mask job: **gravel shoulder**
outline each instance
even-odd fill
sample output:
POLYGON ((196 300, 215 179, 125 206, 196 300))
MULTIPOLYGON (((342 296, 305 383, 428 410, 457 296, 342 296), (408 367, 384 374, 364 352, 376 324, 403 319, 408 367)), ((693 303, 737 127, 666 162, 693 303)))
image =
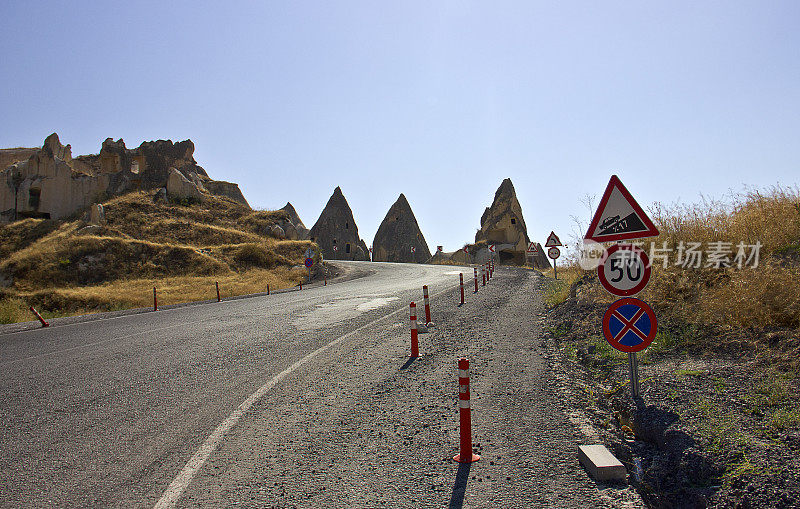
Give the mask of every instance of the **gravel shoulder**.
POLYGON ((541 339, 545 314, 541 299, 544 282, 536 272, 500 267, 491 283, 474 295, 467 286, 467 304, 458 307, 458 289, 446 291, 431 300, 434 327, 420 335, 421 358, 409 363, 408 317, 405 310, 348 339, 286 378, 251 409, 249 415, 235 427, 195 478, 178 504, 182 507, 235 506, 254 507, 643 507, 638 495, 627 486, 594 483, 576 461, 577 445, 594 442, 596 435, 569 405, 557 383, 541 339), (470 358, 474 448, 482 460, 467 466, 451 461, 458 448, 457 358, 470 358))
POLYGON ((596 278, 584 278, 566 301, 548 311, 543 342, 549 348, 551 367, 570 406, 582 409, 582 418, 596 430, 601 438, 634 475, 628 477, 649 507, 728 508, 800 508, 800 404, 798 400, 797 352, 800 341, 796 329, 742 330, 705 327, 700 330, 660 319, 658 337, 640 357, 641 400, 635 401, 630 396, 627 356, 610 348, 600 332, 601 317, 607 306, 594 301, 596 278))

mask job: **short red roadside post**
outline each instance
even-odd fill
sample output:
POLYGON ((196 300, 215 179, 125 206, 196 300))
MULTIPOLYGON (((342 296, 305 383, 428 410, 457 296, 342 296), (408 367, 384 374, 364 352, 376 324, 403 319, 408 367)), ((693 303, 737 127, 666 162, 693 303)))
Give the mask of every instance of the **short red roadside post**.
POLYGON ((48 327, 49 323, 45 321, 42 317, 36 310, 33 306, 30 306, 30 310, 37 318, 41 323, 43 328, 44 327, 48 327))
POLYGON ((460 304, 464 305, 465 301, 464 286, 463 273, 460 273, 460 294, 461 300, 460 304))
POLYGON ((156 287, 154 287, 153 290, 153 303, 154 311, 158 311, 157 298, 156 287))
POLYGON ((270 286, 271 285, 267 284, 267 295, 270 295, 270 286))
POLYGON ((477 268, 474 268, 474 284, 475 288, 474 292, 477 293, 478 291, 478 283, 477 268))
POLYGON ((481 266, 482 283, 482 287, 486 285, 486 274, 484 266, 481 266))
POLYGON ((302 290, 302 281, 300 281, 299 284, 299 290, 302 290))
POLYGON ((453 457, 454 461, 462 463, 468 463, 476 461, 480 459, 479 455, 473 453, 472 446, 470 398, 469 383, 469 360, 462 358, 458 361, 459 381, 459 402, 460 424, 460 452, 453 457))
POLYGON ((215 282, 217 295, 217 301, 220 302, 221 302, 221 298, 220 293, 219 286, 218 282, 215 282))
POLYGON ((429 297, 428 286, 424 284, 423 289, 424 308, 425 314, 426 324, 430 324, 432 322, 431 318, 429 301, 429 297))
POLYGON ((413 301, 410 304, 410 313, 411 335, 411 358, 415 358, 419 357, 418 340, 417 320, 416 313, 416 305, 413 301))

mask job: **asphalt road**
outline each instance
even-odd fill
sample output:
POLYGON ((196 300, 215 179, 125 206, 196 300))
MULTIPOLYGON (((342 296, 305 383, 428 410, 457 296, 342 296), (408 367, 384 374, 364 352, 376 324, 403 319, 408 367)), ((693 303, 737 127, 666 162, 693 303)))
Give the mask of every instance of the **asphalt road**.
POLYGON ((458 267, 372 263, 340 263, 351 277, 324 287, 317 284, 300 291, 176 308, 0 335, 0 504, 4 507, 162 507, 184 506, 311 507, 379 506, 416 507, 479 507, 551 501, 561 507, 618 507, 578 468, 574 450, 581 438, 548 387, 545 365, 535 353, 536 324, 530 317, 539 311, 541 287, 531 272, 503 268, 493 282, 475 296, 468 288, 468 304, 456 307, 458 267), (484 451, 488 494, 470 496, 470 471, 449 462, 458 444, 453 362, 459 354, 480 357, 486 349, 500 352, 477 362, 477 378, 494 389, 501 422, 492 433, 476 425, 476 446, 484 451), (429 285, 440 324, 420 339, 423 358, 407 364, 407 302, 421 301, 421 285, 429 285), (537 411, 520 408, 535 396, 537 411), (413 405, 403 402, 411 390, 413 405))
POLYGON ((7 507, 31 506, 106 507, 152 506, 175 476, 212 431, 267 380, 324 344, 382 315, 417 296, 421 284, 428 284, 432 291, 455 283, 452 267, 383 264, 375 263, 365 268, 372 274, 337 284, 307 287, 300 291, 172 309, 115 318, 0 335, 0 430, 0 503, 7 507))

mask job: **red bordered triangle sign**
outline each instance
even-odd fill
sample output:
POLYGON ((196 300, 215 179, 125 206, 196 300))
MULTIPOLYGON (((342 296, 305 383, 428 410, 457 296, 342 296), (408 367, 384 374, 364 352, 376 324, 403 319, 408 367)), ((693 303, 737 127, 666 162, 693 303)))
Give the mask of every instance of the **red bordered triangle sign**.
POLYGON ((624 186, 616 175, 612 175, 610 180, 584 238, 598 242, 604 242, 657 236, 659 232, 651 220, 624 186))
POLYGON ((563 245, 557 235, 552 231, 551 232, 549 236, 544 245, 544 247, 552 247, 563 246, 563 245))

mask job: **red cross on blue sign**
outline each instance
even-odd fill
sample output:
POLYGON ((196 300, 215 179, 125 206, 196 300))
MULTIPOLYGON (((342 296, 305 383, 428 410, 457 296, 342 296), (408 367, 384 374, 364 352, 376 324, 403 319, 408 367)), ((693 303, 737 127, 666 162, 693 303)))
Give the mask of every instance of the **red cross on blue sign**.
POLYGON ((602 326, 604 335, 609 344, 618 350, 628 353, 633 353, 641 351, 648 347, 655 337, 657 329, 657 321, 654 311, 644 302, 635 298, 623 298, 610 305, 603 317, 602 326))

